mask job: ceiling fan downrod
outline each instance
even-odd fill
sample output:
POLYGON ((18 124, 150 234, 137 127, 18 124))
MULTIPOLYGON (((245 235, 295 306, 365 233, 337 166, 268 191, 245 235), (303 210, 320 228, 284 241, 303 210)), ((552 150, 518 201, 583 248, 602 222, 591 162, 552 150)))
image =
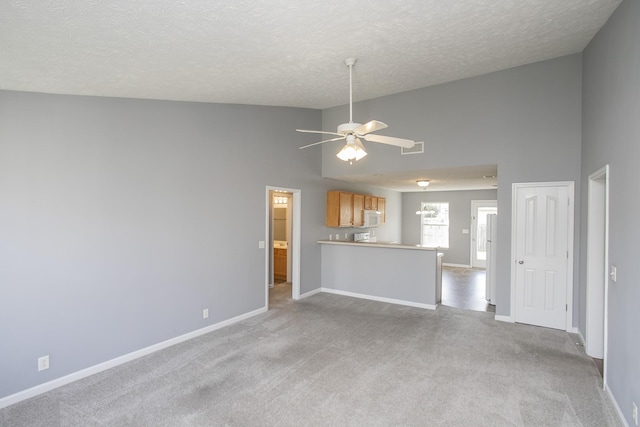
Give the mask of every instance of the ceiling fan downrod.
POLYGON ((350 108, 350 118, 349 123, 353 123, 352 118, 352 106, 353 102, 352 97, 353 92, 352 85, 352 69, 356 62, 356 58, 349 58, 344 60, 345 64, 349 67, 349 86, 350 100, 349 104, 350 108))

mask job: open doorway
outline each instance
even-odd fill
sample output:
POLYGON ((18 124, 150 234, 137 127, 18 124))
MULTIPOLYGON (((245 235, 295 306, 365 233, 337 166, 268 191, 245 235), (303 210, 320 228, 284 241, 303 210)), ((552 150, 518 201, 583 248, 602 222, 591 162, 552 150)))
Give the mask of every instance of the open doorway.
POLYGON ((272 207, 271 230, 271 237, 270 241, 273 248, 270 288, 277 284, 290 283, 291 273, 291 260, 289 248, 291 245, 291 217, 292 193, 280 190, 275 190, 271 192, 272 207))
POLYGON ((495 297, 492 302, 488 288, 489 271, 486 271, 489 251, 488 245, 489 241, 488 236, 489 215, 497 215, 497 200, 471 200, 471 206, 470 261, 470 265, 444 265, 442 273, 442 304, 449 306, 468 310, 490 312, 495 312, 495 297))
POLYGON ((301 190, 266 186, 266 197, 265 276, 265 306, 269 309, 270 301, 270 294, 277 295, 278 300, 294 300, 299 299, 300 293, 300 226, 301 222, 300 213, 300 204, 301 190))
POLYGON ((607 321, 608 266, 608 165, 589 175, 588 185, 587 236, 587 297, 585 343, 585 352, 594 359, 603 377, 603 385, 606 386, 607 321))

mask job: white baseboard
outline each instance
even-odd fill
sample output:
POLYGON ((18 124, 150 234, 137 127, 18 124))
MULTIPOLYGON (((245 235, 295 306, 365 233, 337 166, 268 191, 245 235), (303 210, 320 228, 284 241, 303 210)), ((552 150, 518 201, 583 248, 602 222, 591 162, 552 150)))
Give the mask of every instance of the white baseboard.
POLYGON ((515 323, 512 317, 511 316, 499 315, 495 315, 494 318, 494 320, 499 321, 510 323, 515 323))
POLYGON ((622 411, 615 398, 608 387, 605 386, 605 390, 607 394, 614 406, 622 423, 625 427, 630 427, 624 416, 624 412, 622 411))
POLYGON ((267 307, 263 307, 256 310, 226 320, 150 346, 81 370, 19 392, 0 399, 0 409, 68 384, 128 362, 202 335, 222 328, 249 318, 263 313, 267 311, 267 307))
POLYGON ((443 266, 452 267, 469 268, 471 268, 471 265, 460 264, 450 263, 443 263, 443 266))
POLYGON ((582 345, 584 346, 585 344, 585 340, 579 328, 577 327, 572 327, 570 331, 569 332, 576 334, 579 338, 582 345))
POLYGON ((352 297, 376 301, 407 306, 420 308, 432 310, 436 310, 437 305, 433 305, 403 300, 393 299, 390 298, 373 296, 365 294, 356 293, 345 291, 322 287, 321 290, 323 292, 352 297))
POLYGON ((300 295, 298 299, 300 300, 301 299, 307 298, 314 295, 319 293, 323 291, 322 290, 321 288, 318 288, 300 295))

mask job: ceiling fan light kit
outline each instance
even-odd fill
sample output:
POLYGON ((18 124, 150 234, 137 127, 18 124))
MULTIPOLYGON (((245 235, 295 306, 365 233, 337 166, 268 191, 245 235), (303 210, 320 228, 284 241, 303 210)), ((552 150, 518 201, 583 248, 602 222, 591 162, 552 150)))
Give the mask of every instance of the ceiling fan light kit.
POLYGON ((342 160, 351 162, 355 160, 356 161, 361 159, 367 155, 363 145, 360 140, 356 139, 352 134, 347 137, 347 142, 343 148, 338 152, 337 157, 342 160))
POLYGON ((298 132, 309 133, 327 134, 337 136, 335 137, 300 147, 302 149, 328 142, 336 141, 344 139, 346 142, 342 149, 337 153, 337 157, 342 160, 352 163, 365 157, 367 154, 360 138, 368 141, 375 142, 407 148, 413 147, 415 142, 410 140, 373 134, 371 133, 389 127, 384 123, 376 120, 372 120, 364 124, 354 123, 352 119, 353 100, 352 79, 352 69, 356 62, 355 58, 349 58, 344 61, 349 68, 349 79, 350 99, 349 103, 350 115, 350 122, 339 125, 336 132, 317 131, 309 130, 297 129, 298 132))

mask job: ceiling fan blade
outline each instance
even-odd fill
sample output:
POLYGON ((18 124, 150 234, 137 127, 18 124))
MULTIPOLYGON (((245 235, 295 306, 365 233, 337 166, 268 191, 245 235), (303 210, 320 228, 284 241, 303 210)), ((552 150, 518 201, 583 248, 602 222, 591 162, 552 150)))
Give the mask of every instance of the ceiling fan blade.
POLYGON ((353 131, 360 136, 373 132, 384 129, 388 127, 385 123, 379 121, 373 120, 360 126, 353 131))
POLYGON ((415 141, 411 140, 404 139, 386 136, 371 134, 362 136, 366 141, 376 142, 380 143, 397 146, 405 148, 411 148, 415 145, 415 141))
POLYGON ((324 143, 344 139, 347 137, 344 135, 341 136, 336 138, 330 139, 325 140, 314 143, 304 146, 300 147, 300 149, 308 148, 309 147, 324 143))
POLYGON ((321 131, 310 130, 296 129, 296 131, 306 133, 326 134, 334 135, 343 136, 343 134, 335 132, 321 131))

